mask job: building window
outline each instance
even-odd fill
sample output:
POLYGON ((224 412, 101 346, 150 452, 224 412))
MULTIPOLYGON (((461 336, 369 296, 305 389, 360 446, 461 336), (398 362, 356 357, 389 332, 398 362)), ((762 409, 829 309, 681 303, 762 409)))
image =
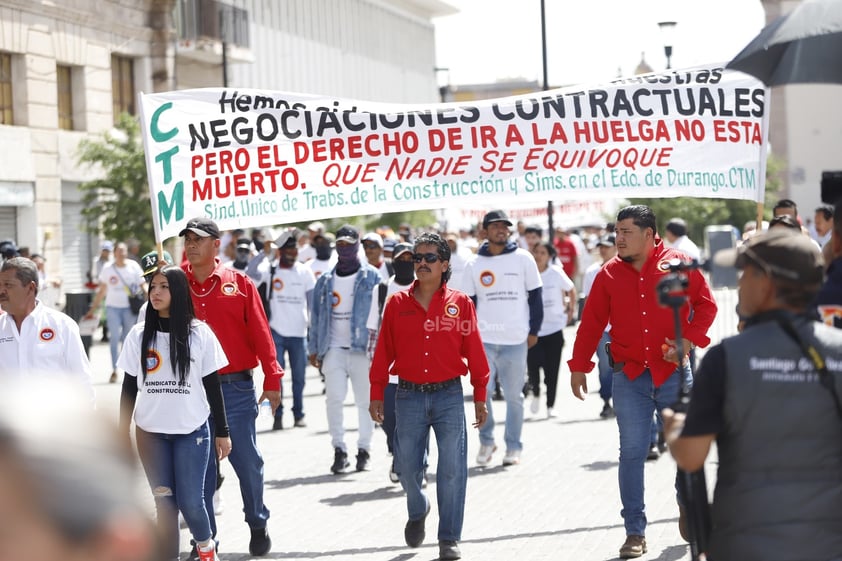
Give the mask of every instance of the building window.
POLYGON ((112 55, 112 85, 113 107, 113 117, 116 124, 121 113, 125 112, 131 115, 135 115, 135 93, 133 59, 117 55, 112 55))
POLYGON ((0 124, 13 125, 13 110, 12 87, 12 58, 10 53, 0 53, 0 124))
POLYGON ((71 66, 57 65, 57 88, 58 110, 58 124, 60 129, 67 130, 74 130, 73 119, 72 74, 71 66))

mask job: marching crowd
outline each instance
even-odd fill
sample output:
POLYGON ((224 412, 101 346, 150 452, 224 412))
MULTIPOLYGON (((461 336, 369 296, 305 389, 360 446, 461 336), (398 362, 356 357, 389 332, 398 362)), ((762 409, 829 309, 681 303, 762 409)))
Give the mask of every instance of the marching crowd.
MULTIPOLYGON (((580 236, 559 228, 549 240, 540 227, 512 222, 503 210, 488 211, 476 229, 451 233, 403 226, 365 233, 349 224, 328 233, 318 221, 303 231, 288 227, 266 240, 264 230, 224 232, 209 218, 191 218, 180 233, 185 251, 180 265, 167 253, 150 252, 134 260, 127 244, 104 242, 97 266, 97 290, 85 319, 95 319, 104 303, 114 384, 122 378, 119 433, 125 446, 131 432, 157 508, 157 550, 138 546, 136 559, 178 559, 178 514, 193 535, 191 558, 217 561, 218 540, 213 499, 229 463, 240 484, 251 555, 266 556, 272 549, 264 491, 264 462, 256 441, 255 421, 261 401, 271 404, 274 431, 285 429, 281 376, 291 373, 291 428, 307 426, 303 397, 307 363, 320 370, 332 457, 330 473, 369 469, 375 425, 383 427, 392 459, 389 477, 406 492, 405 541, 410 548, 423 544, 431 505, 426 489, 430 431, 436 439, 439 559, 459 559, 468 472, 463 376, 472 387, 471 425, 478 431, 477 467, 499 462, 512 468, 529 458, 522 434, 527 400, 531 414, 552 417, 560 381, 582 400, 588 391, 588 374, 597 367, 603 419, 615 419, 619 432, 619 489, 625 533, 619 557, 636 558, 647 552, 643 464, 669 449, 682 471, 699 471, 714 441, 718 446, 719 472, 711 514, 714 531, 704 537, 689 527, 688 496, 676 476, 676 500, 681 536, 704 547, 709 559, 842 560, 842 405, 842 333, 834 328, 842 316, 842 206, 816 209, 815 227, 802 228, 794 203, 781 201, 773 213, 793 215, 746 239, 736 249, 718 252, 715 263, 743 270, 739 282, 741 333, 710 347, 699 365, 692 350, 706 347, 717 308, 684 219, 670 219, 661 231, 652 209, 638 204, 621 209, 612 224, 580 236), (349 449, 343 407, 350 383, 356 412, 357 442, 349 449), (491 400, 505 400, 505 418, 495 420, 491 400), (561 359, 564 343, 573 344, 566 375, 561 359), (564 329, 579 321, 574 342, 565 342, 564 329), (689 408, 673 411, 680 395, 690 394, 689 408)), ((6 245, 0 275, 0 374, 20 379, 67 374, 92 402, 91 371, 75 321, 39 301, 43 283, 36 262, 6 245)), ((0 418, 0 439, 16 430, 0 418)))

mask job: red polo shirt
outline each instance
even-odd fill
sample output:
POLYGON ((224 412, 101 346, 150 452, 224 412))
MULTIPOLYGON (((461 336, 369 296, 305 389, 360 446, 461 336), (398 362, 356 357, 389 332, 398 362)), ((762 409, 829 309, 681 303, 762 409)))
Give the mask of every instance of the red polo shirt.
POLYGON ((489 377, 489 367, 477 326, 476 312, 472 301, 467 295, 444 286, 435 293, 426 311, 413 296, 416 282, 409 289, 393 294, 386 303, 376 348, 370 370, 370 400, 382 401, 390 372, 403 380, 419 384, 441 382, 466 374, 469 370, 475 402, 485 402, 489 377))
POLYGON ((256 368, 259 360, 264 373, 263 391, 280 391, 280 378, 284 373, 277 360, 274 342, 271 335, 259 295, 252 281, 240 272, 221 264, 220 259, 215 259, 216 267, 203 284, 198 283, 193 275, 192 265, 185 263, 181 266, 186 272, 196 317, 210 326, 218 339, 230 363, 220 371, 220 375, 256 368))
MULTIPOLYGON (((623 372, 632 381, 648 368, 656 386, 661 386, 676 368, 676 364, 663 360, 662 344, 666 338, 675 339, 673 308, 660 305, 656 288, 659 281, 669 274, 666 263, 675 258, 686 260, 686 254, 665 246, 659 239, 640 272, 616 256, 605 264, 597 275, 588 296, 574 344, 572 359, 567 362, 571 372, 589 372, 594 368, 593 355, 607 323, 611 324, 611 350, 615 362, 624 362, 623 372)), ((688 272, 687 301, 680 310, 682 337, 702 348, 710 343, 707 332, 715 317, 717 308, 704 275, 697 269, 688 272), (693 321, 687 321, 692 307, 693 321)))

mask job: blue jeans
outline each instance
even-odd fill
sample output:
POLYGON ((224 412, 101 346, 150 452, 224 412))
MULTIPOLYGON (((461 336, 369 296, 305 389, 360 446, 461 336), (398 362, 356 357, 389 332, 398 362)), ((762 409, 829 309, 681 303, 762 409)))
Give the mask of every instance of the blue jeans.
POLYGON ((190 434, 172 434, 152 433, 136 428, 136 437, 139 456, 155 499, 158 529, 163 542, 163 555, 169 559, 179 558, 179 536, 178 511, 181 511, 193 537, 198 542, 208 541, 212 534, 210 520, 203 497, 204 483, 202 476, 213 449, 209 428, 207 422, 190 434))
POLYGON ((644 466, 650 443, 650 433, 652 429, 654 412, 674 405, 677 400, 682 377, 692 384, 691 371, 689 365, 677 368, 661 387, 655 387, 649 369, 633 380, 629 380, 623 372, 614 373, 613 384, 614 408, 619 429, 620 443, 619 471, 618 476, 621 500, 623 507, 621 513, 627 535, 645 535, 647 521, 645 513, 644 494, 644 466))
POLYGON ((461 540, 466 492, 467 474, 467 437, 464 399, 461 384, 454 384, 440 391, 427 393, 397 388, 395 401, 396 425, 395 451, 396 467, 400 475, 401 484, 407 495, 408 520, 418 520, 424 516, 429 503, 422 487, 430 429, 434 430, 438 451, 438 462, 436 472, 436 488, 439 517, 438 540, 461 540))
POLYGON ((385 388, 384 393, 384 410, 382 427, 386 436, 388 452, 394 456, 395 424, 395 396, 398 384, 388 383, 385 388))
POLYGON ((612 398, 613 376, 613 371, 609 364, 608 354, 605 349, 605 344, 611 340, 610 332, 604 332, 598 344, 596 353, 598 362, 597 367, 598 367, 600 387, 599 392, 600 397, 604 400, 608 400, 612 398))
POLYGON ((480 430, 480 442, 484 445, 494 445, 494 428, 495 424, 491 399, 494 392, 494 384, 495 376, 499 378, 506 403, 506 413, 504 438, 507 451, 522 450, 521 436, 524 416, 523 405, 523 388, 526 378, 527 342, 517 345, 501 345, 484 343, 484 347, 490 368, 489 383, 487 387, 488 396, 487 401, 488 416, 485 424, 480 430))
MULTIPOLYGON (((254 383, 251 379, 221 384, 232 447, 228 458, 238 478, 244 505, 245 520, 250 528, 257 529, 266 527, 270 512, 263 501, 264 469, 264 461, 256 445, 256 431, 255 424, 258 412, 254 383)), ((217 482, 217 468, 215 457, 211 456, 208 462, 205 477, 205 499, 214 537, 217 531, 213 508, 213 498, 217 482)), ((212 417, 210 421, 211 433, 214 438, 214 425, 212 417)))
MULTIPOLYGON (((303 408, 303 394, 305 383, 307 359, 306 341, 304 337, 285 337, 271 330, 272 335, 276 349, 277 359, 282 368, 286 368, 284 352, 288 353, 292 380, 293 405, 292 410, 294 419, 298 420, 304 417, 303 408)), ((276 418, 281 418, 283 413, 283 402, 275 414, 276 418)))
POLYGON ((130 329, 134 326, 137 321, 137 315, 133 314, 130 307, 123 308, 106 306, 106 321, 110 335, 109 336, 109 343, 112 366, 112 371, 116 370, 116 366, 120 351, 120 347, 130 329))

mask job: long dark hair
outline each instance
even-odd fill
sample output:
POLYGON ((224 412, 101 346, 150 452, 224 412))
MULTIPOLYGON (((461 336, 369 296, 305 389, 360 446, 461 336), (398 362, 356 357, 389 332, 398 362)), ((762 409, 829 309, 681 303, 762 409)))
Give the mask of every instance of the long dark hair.
MULTIPOLYGON (((180 383, 185 383, 190 366, 191 359, 190 346, 190 335, 195 315, 186 275, 180 267, 168 265, 155 274, 161 274, 167 279, 171 296, 169 315, 170 360, 173 370, 177 375, 180 383)), ((141 365, 144 381, 147 374, 147 357, 149 350, 153 348, 153 342, 158 335, 159 321, 159 314, 151 304, 147 304, 145 323, 141 345, 141 365)))

